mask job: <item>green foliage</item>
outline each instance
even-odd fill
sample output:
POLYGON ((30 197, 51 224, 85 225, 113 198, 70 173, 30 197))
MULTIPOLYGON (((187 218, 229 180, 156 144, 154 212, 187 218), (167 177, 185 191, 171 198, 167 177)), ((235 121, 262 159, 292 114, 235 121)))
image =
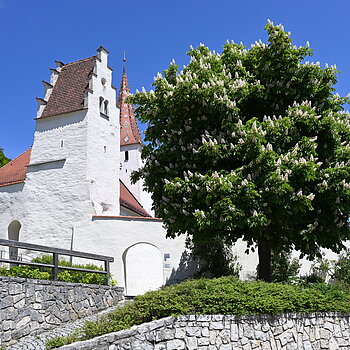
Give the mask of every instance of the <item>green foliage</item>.
POLYGON ((51 275, 50 273, 41 271, 37 268, 30 267, 26 266, 13 266, 8 269, 6 268, 0 268, 0 275, 2 276, 13 277, 17 277, 34 279, 49 280, 51 279, 51 275))
POLYGON ((0 167, 4 166, 4 165, 10 161, 10 159, 5 156, 3 152, 3 150, 0 146, 0 167))
POLYGON ((298 281, 298 274, 300 270, 301 265, 298 259, 291 257, 291 253, 283 252, 279 254, 273 253, 272 256, 272 282, 287 282, 289 283, 298 281))
POLYGON ((216 279, 209 279, 189 280, 182 283, 168 287, 136 297, 135 301, 102 317, 97 321, 85 323, 80 334, 75 337, 73 341, 88 339, 107 333, 129 328, 135 325, 169 316, 174 316, 186 314, 228 314, 232 315, 277 314, 288 312, 314 312, 329 311, 350 312, 350 293, 336 286, 322 284, 308 286, 302 285, 291 285, 272 283, 266 283, 259 281, 243 282, 231 276, 216 279))
POLYGON ((56 337, 47 341, 45 345, 45 349, 53 349, 58 348, 65 345, 72 343, 78 340, 80 335, 80 331, 78 330, 76 330, 69 335, 65 337, 56 337))
POLYGON ((304 282, 311 283, 324 283, 329 275, 330 275, 331 267, 331 262, 323 257, 319 257, 312 263, 311 268, 309 275, 301 277, 303 278, 301 279, 306 281, 304 282))
POLYGON ((259 42, 248 49, 232 42, 224 45, 221 53, 213 52, 203 45, 189 51, 190 63, 180 72, 175 62, 154 80, 154 91, 137 93, 129 99, 137 105, 136 112, 141 121, 148 124, 142 156, 145 161, 144 167, 133 175, 134 180, 143 178, 147 189, 152 195, 157 216, 163 218, 169 238, 187 233, 195 244, 212 242, 222 238, 228 245, 241 238, 253 249, 260 241, 267 241, 275 253, 297 249, 312 259, 320 254, 320 248, 327 248, 339 253, 343 248, 343 242, 349 238, 350 194, 350 130, 349 115, 342 107, 349 100, 334 93, 337 73, 336 67, 320 67, 319 63, 304 62, 313 53, 309 47, 296 47, 283 27, 268 23, 265 28, 268 34, 268 43, 259 42))
POLYGON ((339 258, 334 264, 334 272, 333 276, 336 281, 342 282, 346 284, 346 285, 350 285, 350 250, 346 249, 340 254, 339 258))
POLYGON ((237 257, 232 252, 232 248, 221 241, 208 243, 196 244, 188 240, 187 242, 187 246, 191 251, 193 259, 199 262, 199 272, 195 275, 200 276, 209 277, 234 276, 238 278, 242 267, 237 261, 237 257))
MULTIPOLYGON (((52 279, 52 269, 43 267, 21 266, 13 266, 8 269, 6 268, 0 268, 0 275, 4 276, 30 278, 48 280, 52 279)), ((84 272, 72 271, 64 270, 58 273, 58 279, 59 281, 75 283, 96 284, 104 284, 106 279, 105 275, 84 272)), ((94 270, 98 270, 103 271, 102 267, 97 266, 92 264, 72 264, 68 261, 60 258, 59 263, 60 266, 75 267, 94 270)), ((43 255, 32 259, 32 262, 40 263, 49 265, 53 263, 52 255, 43 255)), ((112 279, 111 281, 111 285, 116 285, 116 281, 112 279)))

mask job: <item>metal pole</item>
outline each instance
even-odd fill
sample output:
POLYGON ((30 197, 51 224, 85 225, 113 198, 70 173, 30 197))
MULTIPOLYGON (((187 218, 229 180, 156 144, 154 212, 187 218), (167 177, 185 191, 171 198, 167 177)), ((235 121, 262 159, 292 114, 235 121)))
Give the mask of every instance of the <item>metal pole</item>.
POLYGON ((108 285, 109 287, 110 283, 110 266, 108 261, 105 261, 105 271, 107 272, 106 281, 106 285, 108 285))
MULTIPOLYGON (((73 226, 72 228, 71 241, 70 250, 73 251, 73 247, 74 231, 75 231, 73 226)), ((72 254, 71 256, 70 254, 70 262, 72 265, 73 258, 72 254)))
POLYGON ((56 281, 58 280, 58 271, 59 273, 58 266, 58 253, 53 253, 53 266, 54 264, 53 273, 53 280, 56 281))

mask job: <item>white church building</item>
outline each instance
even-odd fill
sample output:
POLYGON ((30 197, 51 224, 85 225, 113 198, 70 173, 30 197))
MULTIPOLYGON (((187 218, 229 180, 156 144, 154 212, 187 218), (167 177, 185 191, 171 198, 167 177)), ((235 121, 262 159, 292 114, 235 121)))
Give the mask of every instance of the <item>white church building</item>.
MULTIPOLYGON (((33 146, 0 169, 0 238, 17 240, 25 242, 112 256, 115 258, 110 270, 119 285, 125 287, 127 295, 136 295, 165 284, 181 280, 191 275, 191 268, 183 265, 186 256, 185 237, 167 239, 161 220, 151 216, 151 197, 142 188, 142 183, 130 184, 130 173, 142 165, 141 154, 142 142, 132 106, 124 101, 130 93, 125 65, 117 100, 116 91, 112 84, 112 70, 108 65, 108 51, 100 46, 96 56, 65 64, 56 60, 56 68, 51 70, 50 82, 44 82, 44 98, 37 98, 38 108, 33 146)), ((242 277, 255 273, 257 255, 244 256, 245 247, 238 243, 234 250, 243 266, 242 277)))

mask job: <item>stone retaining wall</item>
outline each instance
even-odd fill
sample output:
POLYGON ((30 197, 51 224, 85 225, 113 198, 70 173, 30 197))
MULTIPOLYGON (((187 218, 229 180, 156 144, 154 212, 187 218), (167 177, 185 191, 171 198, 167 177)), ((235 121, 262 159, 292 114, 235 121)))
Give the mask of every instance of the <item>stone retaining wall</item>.
POLYGON ((29 334, 33 335, 56 326, 94 313, 116 304, 123 298, 123 288, 95 285, 80 284, 9 277, 4 277, 0 276, 0 345, 5 345, 13 343, 18 339, 29 334))
POLYGON ((345 350, 350 348, 349 329, 350 315, 343 315, 335 313, 305 314, 288 314, 276 316, 249 316, 241 317, 217 315, 195 315, 164 318, 126 330, 98 337, 94 339, 60 347, 61 350, 91 349, 108 350, 173 350, 178 349, 197 350, 231 350, 238 349, 249 350, 253 349, 260 350, 288 350, 341 349, 345 350))

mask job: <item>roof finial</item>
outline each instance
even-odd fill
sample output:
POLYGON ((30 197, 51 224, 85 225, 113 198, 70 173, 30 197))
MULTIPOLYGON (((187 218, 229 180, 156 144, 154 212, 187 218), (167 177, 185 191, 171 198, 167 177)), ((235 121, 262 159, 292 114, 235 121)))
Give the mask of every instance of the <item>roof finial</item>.
POLYGON ((126 74, 126 52, 124 49, 124 56, 123 60, 124 64, 123 65, 123 75, 126 74))

